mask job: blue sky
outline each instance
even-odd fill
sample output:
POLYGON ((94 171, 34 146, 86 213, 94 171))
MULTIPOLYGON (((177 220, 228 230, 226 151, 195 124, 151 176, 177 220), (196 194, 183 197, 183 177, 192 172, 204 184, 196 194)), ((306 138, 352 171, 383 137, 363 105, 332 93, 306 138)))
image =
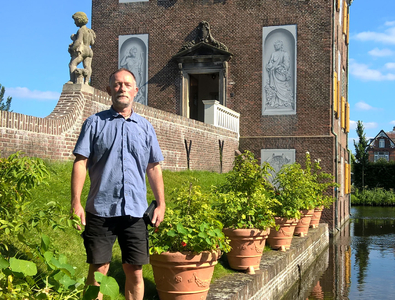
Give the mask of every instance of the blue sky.
MULTIPOLYGON (((75 12, 80 11, 87 13, 89 20, 88 27, 91 27, 90 21, 92 0, 71 0, 63 1, 49 0, 21 1, 15 0, 2 2, 2 15, 0 19, 0 37, 1 41, 0 54, 1 59, 0 82, 6 89, 6 96, 13 96, 11 109, 16 112, 41 117, 47 116, 55 107, 64 83, 69 80, 68 65, 70 58, 67 48, 70 42, 70 35, 76 33, 77 29, 71 17, 75 12)), ((395 0, 383 0, 377 3, 371 0, 354 0, 351 6, 350 23, 349 73, 349 93, 351 128, 349 136, 349 149, 354 151, 352 139, 356 138, 355 125, 357 120, 363 121, 367 137, 373 137, 381 130, 390 131, 395 125, 395 0)))

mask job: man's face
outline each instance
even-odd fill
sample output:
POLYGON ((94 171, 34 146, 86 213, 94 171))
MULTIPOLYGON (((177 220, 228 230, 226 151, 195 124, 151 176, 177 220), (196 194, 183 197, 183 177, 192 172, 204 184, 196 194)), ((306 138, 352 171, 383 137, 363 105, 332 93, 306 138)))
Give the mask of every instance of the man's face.
POLYGON ((119 112, 125 108, 132 106, 134 97, 135 97, 138 91, 134 77, 130 73, 122 70, 114 74, 111 81, 110 86, 106 88, 108 93, 112 98, 113 106, 115 110, 119 112))

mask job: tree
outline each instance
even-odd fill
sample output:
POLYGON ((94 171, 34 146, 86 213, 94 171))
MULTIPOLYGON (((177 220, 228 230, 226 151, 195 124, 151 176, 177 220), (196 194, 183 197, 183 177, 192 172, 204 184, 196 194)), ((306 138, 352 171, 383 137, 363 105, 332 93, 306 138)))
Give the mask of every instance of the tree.
POLYGON ((0 84, 0 110, 5 111, 10 111, 11 101, 12 101, 12 97, 8 96, 6 100, 4 98, 5 91, 5 87, 0 84))
MULTIPOLYGON (((368 154, 367 150, 368 146, 368 141, 364 132, 364 127, 362 121, 358 120, 356 130, 359 140, 357 144, 354 140, 355 154, 355 158, 354 162, 356 166, 360 166, 361 173, 360 175, 362 188, 364 188, 364 174, 365 166, 369 163, 368 158, 368 154)), ((355 167, 354 170, 357 174, 356 168, 355 167)), ((355 176, 356 180, 359 176, 355 176)))

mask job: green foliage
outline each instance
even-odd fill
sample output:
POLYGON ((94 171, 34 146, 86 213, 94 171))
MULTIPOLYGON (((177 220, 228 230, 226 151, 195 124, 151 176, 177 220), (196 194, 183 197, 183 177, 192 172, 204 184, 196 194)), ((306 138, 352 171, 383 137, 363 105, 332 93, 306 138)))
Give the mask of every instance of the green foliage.
POLYGON ((214 206, 219 212, 219 220, 223 223, 226 228, 241 229, 266 229, 275 225, 274 216, 271 208, 276 200, 274 199, 273 188, 271 184, 267 179, 270 175, 269 170, 273 170, 267 162, 261 166, 250 151, 245 151, 243 154, 236 157, 232 171, 227 174, 225 183, 219 186, 217 190, 217 199, 214 206))
POLYGON ((226 193, 217 193, 217 200, 214 206, 220 213, 219 218, 223 223, 225 228, 240 229, 260 229, 264 230, 274 225, 274 214, 271 208, 275 199, 259 191, 249 197, 242 193, 236 193, 232 192, 226 193))
POLYGON ((316 159, 313 164, 311 161, 310 153, 306 151, 305 162, 306 167, 305 169, 305 173, 308 178, 310 182, 310 186, 312 190, 314 203, 314 207, 319 207, 323 206, 329 208, 335 200, 335 197, 329 195, 334 187, 339 187, 339 184, 334 182, 334 176, 329 173, 323 172, 320 163, 320 159, 316 159))
POLYGON ((288 165, 284 165, 280 171, 278 172, 274 182, 277 187, 276 192, 276 198, 282 204, 275 207, 276 215, 280 217, 293 218, 300 219, 300 210, 309 209, 322 206, 329 207, 335 199, 327 194, 334 187, 339 186, 333 180, 335 179, 331 174, 321 171, 320 160, 315 160, 313 164, 311 161, 310 153, 306 151, 305 160, 305 169, 302 168, 300 164, 296 163, 288 165))
POLYGON ((358 164, 354 165, 354 186, 359 189, 369 189, 382 188, 386 190, 394 189, 395 175, 395 162, 393 161, 388 162, 383 160, 380 160, 376 162, 371 162, 364 167, 364 187, 362 184, 360 177, 361 176, 357 174, 362 174, 362 166, 358 164))
POLYGON ((167 208, 164 220, 159 227, 150 229, 150 254, 159 254, 163 252, 178 252, 190 251, 198 253, 205 251, 212 251, 221 250, 227 252, 230 250, 228 241, 222 232, 222 223, 217 220, 217 212, 211 209, 212 193, 202 193, 199 186, 194 186, 191 182, 174 191, 173 196, 171 200, 174 204, 174 209, 167 208))
POLYGON ((364 132, 364 127, 362 121, 358 120, 356 131, 359 139, 357 144, 354 140, 355 154, 353 161, 354 183, 357 187, 364 188, 366 184, 365 180, 367 172, 366 169, 370 164, 368 159, 369 157, 367 150, 368 150, 368 141, 364 132))
POLYGON ((351 204, 355 206, 395 206, 395 194, 392 190, 390 191, 380 188, 376 188, 369 190, 367 189, 363 190, 355 189, 353 194, 351 196, 351 204))
POLYGON ((5 91, 5 87, 0 84, 0 110, 5 111, 10 111, 11 101, 12 101, 12 97, 9 96, 5 101, 4 97, 5 91))
POLYGON ((259 164, 257 159, 255 159, 254 154, 247 150, 242 153, 242 155, 238 155, 235 159, 233 169, 226 176, 226 182, 220 186, 218 190, 223 193, 230 192, 239 192, 246 195, 248 197, 258 191, 272 191, 273 189, 270 183, 267 179, 270 175, 269 170, 274 171, 268 163, 264 163, 261 167, 259 164))
MULTIPOLYGON (((60 162, 52 161, 45 163, 50 173, 50 178, 48 178, 48 185, 41 185, 31 191, 32 197, 32 201, 35 206, 43 207, 49 201, 54 201, 64 208, 68 212, 70 208, 70 177, 73 161, 60 162)), ((68 228, 63 231, 53 231, 48 227, 44 232, 50 236, 53 244, 58 249, 62 249, 62 253, 67 255, 69 263, 75 267, 77 278, 85 277, 87 270, 85 250, 80 236, 80 232, 72 228, 68 228)), ((211 191, 211 185, 218 185, 225 181, 225 174, 219 174, 214 172, 202 171, 186 171, 176 172, 167 170, 163 170, 163 176, 165 187, 166 208, 172 208, 176 206, 172 201, 172 195, 174 190, 180 188, 186 180, 198 180, 202 193, 207 193, 211 191)), ((120 286, 120 292, 123 291, 125 278, 121 264, 121 250, 116 242, 113 251, 113 257, 108 275, 116 279, 120 286)), ((143 265, 143 274, 145 283, 145 291, 144 300, 158 299, 151 265, 143 265)), ((231 269, 224 267, 219 262, 215 268, 213 278, 219 278, 224 273, 234 273, 231 269)), ((89 190, 89 176, 87 176, 81 198, 84 206, 89 190)), ((147 180, 147 195, 149 203, 154 198, 147 180)), ((116 299, 119 300, 125 299, 123 293, 121 292, 116 299)))
MULTIPOLYGON (((22 157, 19 152, 8 157, 0 159, 0 234, 1 238, 0 251, 0 299, 81 299, 84 287, 85 278, 76 278, 74 267, 67 262, 67 258, 54 247, 50 238, 43 233, 43 228, 59 229, 64 230, 69 225, 73 225, 73 220, 68 220, 69 216, 68 209, 66 211, 53 200, 40 207, 34 206, 30 198, 30 190, 45 182, 48 175, 48 171, 43 161, 36 158, 22 157)), ((109 292, 103 287, 112 299, 115 292, 109 292)), ((104 278, 105 282, 111 283, 111 279, 104 278)), ((96 299, 97 293, 91 299, 96 299)))
POLYGON ((277 217, 283 217, 291 219, 294 218, 299 219, 301 215, 300 212, 301 209, 306 209, 303 206, 305 198, 309 196, 306 190, 305 183, 307 182, 306 177, 302 168, 299 163, 292 163, 294 164, 284 165, 281 169, 276 175, 273 183, 277 186, 275 195, 280 205, 276 205, 273 209, 277 217))
POLYGON ((357 144, 354 140, 355 154, 355 162, 363 165, 367 165, 368 163, 368 152, 367 154, 368 141, 364 132, 364 129, 363 122, 359 120, 358 119, 356 131, 359 139, 357 144))
POLYGON ((22 157, 20 152, 11 155, 7 158, 0 158, 0 216, 7 214, 12 214, 18 205, 23 205, 24 200, 30 196, 30 190, 43 182, 44 178, 49 175, 42 160, 34 158, 22 157))

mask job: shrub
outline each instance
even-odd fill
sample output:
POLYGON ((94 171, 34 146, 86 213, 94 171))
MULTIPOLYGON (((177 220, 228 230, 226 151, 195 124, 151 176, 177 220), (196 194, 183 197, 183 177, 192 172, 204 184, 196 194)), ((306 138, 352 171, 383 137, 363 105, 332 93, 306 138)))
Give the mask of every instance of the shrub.
POLYGON ((269 170, 273 170, 267 162, 261 166, 250 151, 245 151, 243 154, 236 157, 232 171, 227 174, 225 183, 219 186, 217 190, 217 199, 214 206, 219 212, 219 218, 226 228, 239 229, 265 229, 275 225, 272 207, 275 201, 272 184, 266 179, 270 175, 269 170))
MULTIPOLYGON (((24 157, 18 152, 0 160, 0 232, 1 236, 0 253, 0 299, 81 299, 86 278, 75 278, 75 268, 67 263, 66 257, 54 248, 49 237, 42 232, 43 227, 48 227, 52 229, 65 229, 67 225, 73 225, 73 220, 69 220, 69 213, 64 211, 62 207, 53 201, 49 201, 42 208, 32 205, 30 198, 30 192, 32 188, 44 183, 49 174, 45 165, 41 159, 24 157)), ((89 288, 83 299, 96 299, 99 290, 112 298, 118 294, 118 285, 110 277, 98 275, 98 281, 107 283, 102 286, 89 288)))

